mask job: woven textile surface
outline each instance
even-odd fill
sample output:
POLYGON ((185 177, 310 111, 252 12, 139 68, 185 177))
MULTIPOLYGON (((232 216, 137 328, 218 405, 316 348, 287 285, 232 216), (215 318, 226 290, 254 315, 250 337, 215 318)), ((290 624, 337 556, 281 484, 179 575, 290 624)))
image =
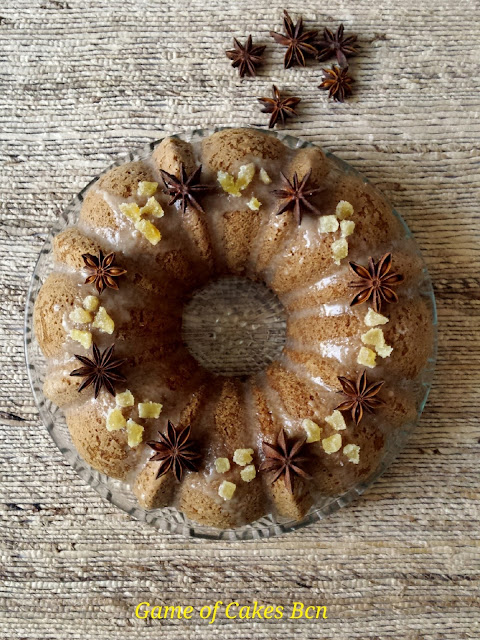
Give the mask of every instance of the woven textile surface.
POLYGON ((225 0, 179 2, 150 0, 0 0, 0 476, 0 639, 217 639, 439 639, 480 638, 480 513, 479 509, 480 283, 479 145, 480 141, 480 5, 477 1, 389 0, 378 4, 365 0, 302 1, 285 6, 277 1, 225 0), (121 153, 171 133, 220 125, 266 125, 269 116, 260 113, 257 97, 269 95, 272 83, 302 98, 298 118, 289 121, 290 132, 332 150, 381 187, 405 218, 424 253, 435 286, 439 315, 439 358, 432 392, 420 426, 395 464, 360 500, 326 520, 292 534, 254 542, 213 542, 166 534, 135 521, 100 498, 66 463, 40 422, 28 384, 23 357, 23 310, 28 283, 47 230, 73 196, 121 153), (267 35, 270 29, 280 30, 283 8, 302 15, 310 28, 337 27, 343 20, 347 31, 358 33, 362 51, 350 67, 356 80, 354 96, 343 104, 331 103, 320 89, 320 64, 283 70, 283 50, 267 35), (200 608, 216 601, 283 605, 288 612, 294 601, 328 606, 328 619, 228 620, 222 610, 213 625, 199 618, 200 608), (241 81, 224 55, 233 38, 249 35, 269 46, 257 79, 241 81), (139 620, 134 607, 143 600, 158 605, 192 605, 195 612, 191 620, 139 620))

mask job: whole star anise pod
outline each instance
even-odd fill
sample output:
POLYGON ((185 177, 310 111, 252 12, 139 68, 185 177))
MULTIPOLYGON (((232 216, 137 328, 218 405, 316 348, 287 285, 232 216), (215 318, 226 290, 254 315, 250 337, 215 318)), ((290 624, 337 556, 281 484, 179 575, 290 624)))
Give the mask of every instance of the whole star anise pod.
POLYGON ((226 55, 232 62, 232 67, 236 68, 238 67, 240 77, 243 78, 247 74, 253 77, 256 75, 256 68, 261 62, 261 57, 265 50, 266 46, 262 45, 253 46, 251 34, 249 35, 244 45, 243 45, 234 37, 234 49, 226 51, 226 55))
POLYGON ((279 91, 274 84, 272 90, 273 98, 263 97, 258 99, 264 106, 261 113, 272 113, 269 123, 269 128, 273 128, 279 119, 283 125, 287 117, 297 116, 296 115, 295 107, 300 103, 301 99, 297 97, 282 97, 279 91))
POLYGON ((260 466, 260 470, 274 473, 271 480, 272 484, 283 475, 285 485, 288 491, 293 494, 295 476, 299 476, 306 479, 312 478, 303 468, 304 464, 308 461, 308 457, 300 455, 306 440, 305 438, 293 440, 289 442, 286 437, 285 430, 282 428, 277 437, 275 446, 265 441, 261 444, 265 455, 265 459, 260 466))
POLYGON ((288 211, 293 211, 294 216, 299 226, 305 212, 310 212, 317 216, 321 216, 321 212, 308 200, 315 194, 323 190, 323 188, 317 188, 311 189, 306 187, 311 175, 312 171, 311 168, 300 182, 295 171, 291 182, 282 172, 281 177, 285 188, 273 191, 274 195, 283 201, 276 212, 276 216, 288 211))
POLYGON ((191 429, 189 425, 181 429, 176 429, 169 419, 166 434, 159 433, 160 442, 154 441, 147 442, 147 445, 151 447, 155 452, 149 461, 160 461, 160 465, 156 477, 158 478, 173 470, 175 476, 178 481, 181 481, 185 469, 196 471, 198 470, 198 462, 201 456, 194 448, 195 444, 189 441, 191 429))
POLYGON ((320 61, 325 60, 334 55, 335 55, 340 66, 343 67, 347 65, 347 58, 357 54, 357 48, 355 44, 357 37, 355 34, 344 38, 344 26, 342 23, 334 34, 329 28, 324 28, 323 39, 318 45, 318 58, 320 61))
POLYGON ((352 89, 351 84, 355 81, 352 77, 348 75, 348 67, 341 68, 333 65, 331 69, 322 69, 324 76, 322 83, 318 87, 322 89, 328 89, 330 98, 332 98, 336 101, 343 102, 347 96, 352 95, 352 89))
POLYGON ((100 249, 99 256, 95 256, 89 253, 81 254, 86 268, 92 272, 85 281, 85 284, 94 283, 100 295, 106 287, 118 290, 118 285, 115 279, 126 273, 126 270, 114 265, 115 253, 111 253, 105 256, 100 249))
POLYGON ((374 311, 379 312, 383 302, 391 303, 399 301, 396 292, 391 288, 403 282, 404 279, 402 275, 391 272, 392 258, 392 254, 387 252, 376 264, 370 256, 367 268, 352 262, 349 263, 351 269, 358 279, 349 283, 350 287, 360 289, 351 301, 350 306, 354 306, 366 302, 371 299, 374 311))
POLYGON ((198 196, 215 188, 211 185, 204 185, 200 184, 200 177, 202 168, 201 164, 190 176, 187 175, 184 164, 180 164, 180 178, 161 169, 161 173, 166 189, 171 198, 168 204, 171 205, 178 201, 182 212, 185 213, 188 205, 200 213, 205 213, 197 198, 198 196))
POLYGON ((284 60, 284 67, 289 68, 296 64, 306 66, 305 55, 316 56, 317 50, 313 43, 318 33, 316 30, 304 31, 303 20, 301 16, 295 26, 287 11, 285 9, 283 22, 286 34, 281 34, 270 30, 270 35, 278 43, 288 48, 284 60))
POLYGON ((126 359, 113 359, 114 345, 110 346, 102 354, 94 342, 92 349, 92 358, 87 357, 75 354, 75 356, 84 366, 71 372, 70 376, 84 377, 85 378, 78 389, 79 392, 93 384, 94 386, 94 396, 96 399, 103 385, 111 395, 115 396, 115 382, 126 382, 126 378, 117 371, 126 361, 126 359))
POLYGON ((376 397, 378 393, 384 384, 384 381, 368 384, 365 369, 363 373, 359 373, 357 380, 353 381, 343 377, 338 377, 343 389, 343 394, 348 398, 336 407, 336 410, 343 411, 351 411, 351 416, 357 426, 360 422, 365 410, 371 413, 378 407, 384 404, 382 400, 376 397))

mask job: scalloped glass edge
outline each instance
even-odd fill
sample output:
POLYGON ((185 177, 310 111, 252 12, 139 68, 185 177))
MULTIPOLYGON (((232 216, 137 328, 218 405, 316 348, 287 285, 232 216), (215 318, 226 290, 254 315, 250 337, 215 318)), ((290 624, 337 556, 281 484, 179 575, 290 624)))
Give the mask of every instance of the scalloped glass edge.
MULTIPOLYGON (((138 520, 167 532, 204 539, 237 541, 267 538, 297 530, 325 518, 364 493, 387 469, 402 450, 408 438, 418 424, 431 388, 437 354, 437 316, 434 292, 427 268, 416 243, 416 247, 423 264, 423 278, 421 293, 430 303, 434 328, 434 337, 432 353, 419 379, 419 387, 423 393, 415 421, 404 425, 391 440, 380 465, 367 480, 355 486, 340 496, 326 498, 324 504, 315 507, 299 522, 267 515, 254 522, 235 529, 223 530, 193 522, 174 507, 170 507, 148 511, 139 507, 131 491, 120 481, 112 479, 93 469, 79 457, 71 442, 62 411, 43 396, 42 356, 33 331, 33 312, 34 302, 45 276, 52 268, 47 263, 51 257, 53 237, 67 227, 75 223, 85 192, 102 175, 112 168, 125 162, 140 159, 153 150, 164 138, 160 138, 136 151, 120 154, 117 160, 86 185, 70 203, 50 230, 37 260, 27 293, 25 313, 24 346, 28 377, 40 416, 51 437, 67 461, 82 479, 86 481, 100 496, 138 520)), ((293 149, 319 146, 277 131, 266 131, 293 149)), ((200 129, 169 137, 179 137, 188 141, 197 140, 229 127, 219 127, 207 130, 200 129)), ((369 182, 365 177, 332 153, 325 150, 326 155, 345 172, 359 176, 365 183, 369 182)), ((392 206, 392 211, 402 223, 407 237, 413 237, 410 229, 399 213, 392 206)))

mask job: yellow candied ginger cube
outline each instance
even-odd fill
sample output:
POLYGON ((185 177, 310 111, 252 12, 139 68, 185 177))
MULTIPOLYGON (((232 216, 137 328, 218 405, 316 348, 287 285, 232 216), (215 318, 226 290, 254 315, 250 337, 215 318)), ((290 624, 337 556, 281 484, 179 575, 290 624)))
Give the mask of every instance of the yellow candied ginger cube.
POLYGON ((322 233, 332 233, 337 231, 339 227, 339 223, 337 218, 333 215, 326 215, 319 218, 319 231, 322 233))
POLYGON ((127 430, 127 442, 129 447, 134 448, 138 446, 142 441, 143 437, 144 427, 130 419, 128 419, 126 424, 127 430))
POLYGON ((366 333, 361 336, 361 339, 364 344, 374 346, 375 350, 380 357, 385 358, 391 355, 393 348, 387 345, 385 342, 384 334, 382 329, 377 327, 369 329, 366 333))
POLYGON ((341 200, 343 201, 339 201, 336 207, 336 216, 341 220, 351 217, 354 212, 353 206, 349 202, 341 200))
POLYGON ((246 449, 236 449, 233 456, 233 461, 237 464, 241 466, 245 466, 251 463, 254 450, 250 448, 246 449))
POLYGON ((347 459, 354 464, 359 464, 360 456, 359 458, 360 446, 353 444, 348 444, 343 448, 343 452, 347 459))
POLYGON ((122 429, 126 427, 126 420, 122 413, 121 409, 115 408, 108 413, 107 418, 106 427, 109 432, 114 431, 122 429))
POLYGON ((158 418, 162 410, 163 406, 161 403, 157 403, 148 401, 138 404, 138 413, 139 417, 145 419, 150 418, 154 418, 154 419, 158 418))
POLYGON ((82 324, 86 324, 92 321, 93 317, 89 311, 85 309, 80 307, 76 307, 69 315, 70 320, 75 323, 82 324))
POLYGON ((334 430, 339 431, 346 429, 346 423, 343 414, 338 410, 334 410, 331 415, 325 417, 325 422, 327 422, 334 430))
POLYGON ((256 470, 254 465, 252 464, 251 464, 246 466, 241 470, 240 475, 243 481, 248 482, 252 481, 256 476, 256 470))
POLYGON ((236 484, 228 481, 223 481, 219 487, 218 492, 219 496, 223 498, 224 500, 228 500, 232 499, 236 489, 236 484))
POLYGON ((267 185, 271 184, 272 181, 266 170, 263 168, 261 168, 260 171, 259 176, 260 174, 260 179, 263 183, 267 185))
POLYGON ((148 200, 144 206, 140 210, 140 216, 150 215, 157 218, 160 218, 164 216, 164 212, 163 208, 159 202, 152 196, 148 200))
POLYGON ((365 347, 361 347, 357 359, 357 363, 363 366, 370 368, 374 368, 376 365, 376 355, 375 351, 374 351, 369 348, 365 347))
POLYGON ((332 243, 331 247, 332 251, 332 256, 334 260, 335 264, 340 265, 340 261, 348 256, 348 244, 346 238, 340 238, 332 243))
POLYGON ((242 165, 239 169, 237 178, 236 183, 237 188, 241 191, 245 189, 252 181, 255 174, 255 166, 252 162, 246 165, 242 165))
POLYGON ((161 240, 161 233, 149 220, 141 219, 135 224, 135 228, 142 233, 147 240, 154 246, 161 240))
POLYGON ((98 309, 99 303, 99 298, 96 296, 90 295, 85 297, 83 301, 83 305, 84 309, 88 311, 93 313, 94 312, 98 309))
POLYGON ((302 426, 305 431, 307 435, 306 443, 311 443, 316 442, 320 440, 322 430, 319 425, 310 419, 303 419, 302 426))
POLYGON ((134 406, 134 397, 130 390, 127 389, 126 391, 121 393, 117 393, 115 397, 116 405, 120 407, 129 407, 134 406))
POLYGON ((141 218, 141 214, 139 206, 135 203, 122 203, 119 207, 122 213, 134 222, 138 222, 141 218))
POLYGON ((353 234, 355 227, 355 222, 348 220, 341 220, 340 223, 341 234, 343 238, 345 238, 353 234))
POLYGON ((341 448, 342 442, 342 438, 339 433, 335 433, 329 437, 322 439, 322 446, 324 450, 327 454, 331 454, 337 452, 341 448))
POLYGON ((216 458, 214 464, 215 464, 215 468, 218 473, 225 473, 230 470, 230 462, 228 458, 216 458))
POLYGON ((256 197, 252 197, 248 203, 247 204, 248 207, 253 211, 258 211, 260 208, 262 204, 256 197))
POLYGON ((224 171, 217 171, 217 180, 224 191, 235 197, 240 197, 241 193, 236 183, 234 176, 224 171))
POLYGON ((70 337, 75 341, 80 343, 85 349, 89 349, 92 345, 92 335, 90 331, 74 329, 70 331, 70 337))
POLYGON ((92 327, 99 329, 101 331, 111 335, 113 332, 115 327, 113 319, 109 315, 106 310, 102 305, 96 314, 95 318, 93 322, 92 327))
POLYGON ((138 183, 137 194, 139 196, 144 196, 146 197, 153 196, 157 190, 158 186, 158 182, 141 181, 138 183))
POLYGON ((372 308, 369 308, 364 320, 365 324, 370 327, 374 327, 378 325, 382 325, 388 323, 389 319, 383 315, 374 311, 372 308))

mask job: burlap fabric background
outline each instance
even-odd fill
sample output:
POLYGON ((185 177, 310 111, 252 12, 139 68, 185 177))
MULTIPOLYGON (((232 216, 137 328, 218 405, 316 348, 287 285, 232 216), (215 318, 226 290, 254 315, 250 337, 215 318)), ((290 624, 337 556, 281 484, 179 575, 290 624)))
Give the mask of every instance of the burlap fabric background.
POLYGON ((0 288, 1 529, 0 638, 83 640, 205 638, 452 639, 479 638, 480 519, 479 514, 479 239, 479 9, 479 2, 399 0, 377 3, 368 0, 291 3, 288 8, 318 27, 335 26, 342 20, 361 37, 362 53, 353 63, 357 95, 345 105, 331 104, 318 89, 319 66, 283 71, 281 50, 271 43, 267 30, 280 27, 283 4, 276 0, 178 1, 4 0, 0 1, 0 215, 0 288), (303 97, 299 118, 291 123, 292 132, 332 149, 379 185, 404 215, 423 250, 436 287, 440 327, 439 361, 434 388, 419 430, 390 472, 352 507, 298 533, 254 543, 220 543, 190 540, 158 532, 134 521, 102 500, 67 466, 40 423, 25 375, 22 342, 24 297, 46 231, 72 196, 120 153, 172 132, 200 126, 266 123, 255 98, 269 93, 272 82, 303 97), (213 626, 196 618, 189 622, 136 621, 133 608, 139 602, 201 606, 218 600, 288 604, 295 600, 328 605, 327 621, 228 622, 222 614, 213 626), (240 81, 223 54, 233 37, 250 33, 269 45, 266 65, 256 81, 240 81))

